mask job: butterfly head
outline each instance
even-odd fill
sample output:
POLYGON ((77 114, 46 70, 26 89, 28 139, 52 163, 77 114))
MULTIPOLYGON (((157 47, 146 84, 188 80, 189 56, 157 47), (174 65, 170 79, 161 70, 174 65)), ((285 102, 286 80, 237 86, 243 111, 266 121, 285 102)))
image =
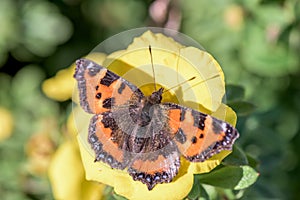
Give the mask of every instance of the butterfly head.
POLYGON ((160 89, 154 92, 148 97, 148 101, 152 104, 157 104, 161 103, 162 97, 162 95, 164 88, 160 88, 160 89))

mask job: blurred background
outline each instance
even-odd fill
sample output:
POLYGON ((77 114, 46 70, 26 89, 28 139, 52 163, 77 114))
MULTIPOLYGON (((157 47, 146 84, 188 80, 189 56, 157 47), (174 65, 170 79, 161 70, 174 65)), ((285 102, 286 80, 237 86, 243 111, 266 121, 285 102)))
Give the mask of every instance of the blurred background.
POLYGON ((242 199, 297 199, 300 195, 300 128, 300 2, 296 0, 213 0, 209 1, 199 0, 182 1, 178 0, 126 0, 0 0, 0 6, 0 199, 53 199, 55 195, 53 189, 55 180, 51 171, 56 167, 53 160, 57 161, 57 152, 63 152, 62 144, 66 141, 72 141, 73 134, 69 115, 71 111, 71 91, 64 74, 74 73, 66 69, 77 59, 89 53, 94 47, 107 38, 122 31, 137 27, 152 26, 169 28, 180 31, 196 40, 209 52, 213 55, 223 68, 228 86, 228 103, 238 112, 238 126, 241 136, 237 143, 257 164, 260 175, 258 181, 244 192, 242 199), (62 88, 58 96, 57 88, 62 88))

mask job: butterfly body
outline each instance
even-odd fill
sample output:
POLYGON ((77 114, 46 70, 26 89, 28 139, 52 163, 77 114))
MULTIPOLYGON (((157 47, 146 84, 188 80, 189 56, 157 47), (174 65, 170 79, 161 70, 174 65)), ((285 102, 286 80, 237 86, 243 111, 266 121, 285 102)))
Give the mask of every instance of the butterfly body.
POLYGON ((147 185, 148 189, 152 190, 155 185, 161 183, 171 182, 178 173, 180 166, 180 155, 192 162, 202 162, 214 155, 222 150, 230 150, 234 142, 239 135, 236 129, 227 123, 192 109, 172 103, 162 103, 162 98, 163 88, 153 92, 150 96, 144 96, 142 92, 134 85, 103 67, 91 61, 84 59, 79 59, 77 63, 76 71, 74 76, 78 83, 81 106, 85 111, 95 115, 91 118, 88 134, 88 140, 95 153, 95 161, 101 161, 116 169, 127 169, 128 173, 132 176, 134 180, 139 181, 147 185))

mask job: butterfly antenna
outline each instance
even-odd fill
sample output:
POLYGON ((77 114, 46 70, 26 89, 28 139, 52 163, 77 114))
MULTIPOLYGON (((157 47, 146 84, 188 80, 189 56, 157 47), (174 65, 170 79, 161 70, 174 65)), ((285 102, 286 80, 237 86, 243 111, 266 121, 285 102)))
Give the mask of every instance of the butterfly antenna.
POLYGON ((170 90, 180 86, 181 85, 183 85, 185 83, 195 79, 197 77, 193 76, 195 77, 191 77, 191 78, 180 83, 166 90, 164 90, 164 92, 162 93, 164 93, 170 90))
MULTIPOLYGON (((196 86, 197 85, 198 85, 212 79, 219 77, 219 75, 215 75, 207 79, 201 81, 193 85, 185 90, 186 91, 196 86)), ((191 77, 191 78, 180 83, 172 87, 167 90, 163 91, 166 92, 177 87, 179 87, 179 86, 184 84, 190 81, 195 79, 197 77, 191 77)))
POLYGON ((153 76, 154 86, 154 90, 157 91, 156 83, 155 74, 154 66, 153 62, 153 58, 152 54, 151 45, 149 45, 149 51, 151 60, 152 70, 153 76))
POLYGON ((193 85, 185 90, 186 91, 196 86, 205 82, 209 80, 211 80, 220 76, 221 75, 216 74, 218 75, 215 75, 211 77, 201 81, 193 85))

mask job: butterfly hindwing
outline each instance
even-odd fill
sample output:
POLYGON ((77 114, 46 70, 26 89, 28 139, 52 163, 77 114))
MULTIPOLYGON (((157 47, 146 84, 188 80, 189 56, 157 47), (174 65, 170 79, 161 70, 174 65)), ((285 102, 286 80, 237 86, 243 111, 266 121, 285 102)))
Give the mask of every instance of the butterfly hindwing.
MULTIPOLYGON (((161 149, 140 154, 135 154, 132 159, 132 163, 128 169, 129 174, 133 177, 134 180, 138 180, 147 185, 148 190, 152 190, 156 184, 165 183, 171 182, 177 174, 179 170, 180 164, 180 154, 177 149, 176 144, 170 140, 170 143, 161 149)), ((152 141, 156 142, 155 140, 152 141)))
POLYGON ((86 112, 91 113, 97 114, 108 111, 114 106, 116 106, 124 104, 131 99, 131 100, 135 101, 139 101, 143 96, 142 92, 138 88, 121 77, 92 61, 85 59, 79 59, 76 63, 76 71, 74 76, 78 83, 79 92, 80 100, 81 105, 86 112))
POLYGON ((117 125, 112 116, 112 113, 108 111, 101 114, 94 115, 91 120, 89 128, 88 139, 91 146, 95 153, 95 161, 101 161, 108 164, 113 168, 119 169, 123 169, 127 166, 130 159, 124 150, 124 145, 128 139, 128 135, 123 133, 117 125))

